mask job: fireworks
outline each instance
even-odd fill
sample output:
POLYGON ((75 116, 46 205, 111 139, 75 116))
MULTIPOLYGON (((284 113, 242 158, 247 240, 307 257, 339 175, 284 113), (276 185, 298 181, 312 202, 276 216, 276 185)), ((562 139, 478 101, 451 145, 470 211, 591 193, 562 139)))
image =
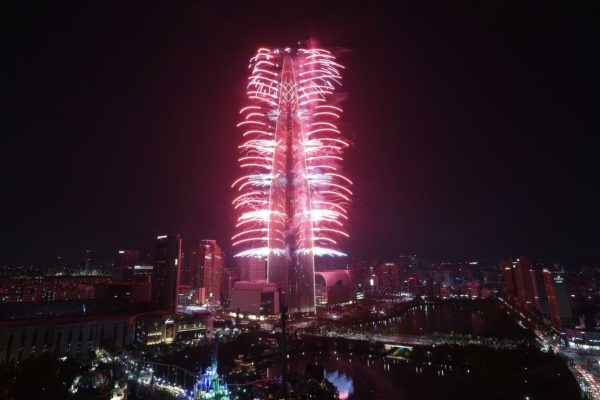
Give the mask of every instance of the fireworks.
POLYGON ((340 72, 343 68, 329 51, 321 49, 261 49, 250 60, 247 93, 249 104, 240 110, 240 121, 237 125, 242 131, 244 143, 239 146, 242 176, 231 185, 239 193, 232 203, 238 214, 236 233, 231 239, 238 256, 267 257, 269 281, 277 282, 285 289, 289 289, 292 304, 296 301, 298 310, 314 310, 314 257, 323 255, 340 256, 345 254, 338 250, 339 240, 349 236, 344 230, 351 196, 352 182, 343 175, 340 167, 344 150, 350 145, 343 137, 339 124, 343 111, 335 102, 335 89, 342 85, 340 72))

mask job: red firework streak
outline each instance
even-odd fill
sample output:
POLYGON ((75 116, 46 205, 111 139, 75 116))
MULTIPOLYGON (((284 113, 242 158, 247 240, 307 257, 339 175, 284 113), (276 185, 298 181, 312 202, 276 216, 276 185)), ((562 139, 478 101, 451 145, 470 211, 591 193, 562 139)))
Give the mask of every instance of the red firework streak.
POLYGON ((351 181, 341 173, 340 166, 344 149, 349 146, 338 127, 342 109, 335 104, 335 89, 342 85, 340 72, 343 68, 329 51, 321 49, 261 49, 250 59, 247 93, 249 104, 240 110, 241 121, 236 125, 242 129, 245 142, 239 146, 241 155, 239 160, 243 175, 231 185, 240 193, 232 202, 238 214, 236 233, 231 239, 237 251, 236 257, 257 257, 267 260, 267 278, 285 291, 290 312, 315 312, 314 265, 315 256, 345 256, 338 248, 338 239, 349 236, 344 230, 351 194, 351 181))

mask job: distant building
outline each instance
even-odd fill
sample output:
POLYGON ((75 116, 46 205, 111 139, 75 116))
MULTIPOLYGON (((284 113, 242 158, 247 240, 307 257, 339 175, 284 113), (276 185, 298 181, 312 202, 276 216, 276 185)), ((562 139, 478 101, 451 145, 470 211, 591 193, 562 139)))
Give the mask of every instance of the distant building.
POLYGON ((152 290, 151 277, 148 273, 148 275, 141 275, 135 276, 133 281, 131 281, 131 303, 149 303, 152 298, 152 290))
POLYGON ((134 342, 137 348, 162 344, 170 344, 174 342, 191 344, 200 340, 205 336, 207 331, 212 329, 212 317, 209 312, 203 311, 187 315, 175 315, 167 313, 150 313, 137 316, 135 323, 135 337, 134 342))
POLYGON ((506 291, 507 296, 509 300, 516 301, 518 297, 516 286, 515 273, 515 269, 516 267, 510 259, 506 258, 501 261, 501 267, 504 278, 506 291))
POLYGON ((548 296, 548 303, 550 311, 550 314, 553 325, 556 329, 561 330, 574 327, 575 323, 572 311, 565 278, 565 272, 551 271, 545 268, 542 272, 546 291, 548 296))
POLYGON ((244 281, 239 281, 235 283, 231 292, 230 310, 235 312, 248 313, 255 316, 266 315, 274 315, 279 313, 279 294, 276 284, 263 281, 252 282, 244 281))
POLYGON ((93 265, 94 260, 94 255, 93 250, 89 249, 87 249, 86 251, 85 249, 84 255, 83 262, 85 269, 90 269, 93 265))
POLYGON ((157 238, 154 255, 154 266, 152 278, 152 306, 157 310, 164 310, 173 313, 177 311, 177 305, 179 274, 179 268, 181 261, 181 239, 179 235, 171 236, 164 235, 157 238))
POLYGON ((470 298, 479 298, 480 296, 480 286, 479 282, 475 281, 471 281, 466 283, 468 294, 470 298))
POLYGON ((267 274, 267 261, 265 258, 253 257, 237 257, 236 260, 239 277, 240 280, 245 281, 255 281, 266 280, 267 274))
POLYGON ((114 279, 121 280, 128 280, 133 278, 135 265, 139 264, 139 251, 135 250, 119 250, 115 255, 112 274, 111 274, 114 279))
POLYGON ((353 290, 350 270, 344 269, 339 269, 337 270, 332 270, 315 272, 315 288, 316 304, 320 306, 343 303, 353 300, 354 294, 354 288, 353 290))
POLYGON ((412 276, 408 278, 407 285, 409 293, 411 293, 414 297, 418 297, 421 293, 420 292, 420 286, 419 282, 415 276, 412 276))
POLYGON ((221 284, 221 302, 226 305, 230 301, 231 291, 233 288, 235 282, 240 280, 238 277, 237 271, 229 269, 223 269, 221 284))
POLYGON ((196 306, 200 306, 205 304, 205 293, 204 288, 200 288, 188 285, 179 285, 179 297, 178 306, 189 306, 191 305, 196 306))
POLYGON ((152 276, 154 269, 154 265, 149 265, 144 264, 140 265, 134 265, 133 269, 133 273, 134 277, 143 276, 152 276))
POLYGON ((108 314, 108 315, 77 316, 44 318, 30 320, 8 321, 0 321, 0 364, 12 361, 17 362, 46 353, 62 357, 66 356, 84 360, 89 359, 91 353, 101 347, 109 347, 115 349, 122 349, 133 342, 133 320, 127 315, 108 314))
POLYGON ((204 288, 207 302, 216 303, 220 302, 221 296, 221 284, 224 261, 224 256, 220 247, 215 240, 202 240, 198 247, 198 253, 196 263, 193 267, 194 279, 195 286, 204 288))
POLYGON ((379 285, 379 290, 385 292, 399 292, 401 289, 401 281, 400 266, 394 263, 385 263, 380 265, 375 268, 375 272, 378 277, 379 285))
POLYGON ((530 271, 533 290, 533 294, 535 307, 540 314, 548 314, 550 313, 548 301, 548 297, 543 277, 542 272, 539 268, 532 268, 530 271))
POLYGON ((534 308, 534 302, 533 289, 530 270, 531 265, 526 257, 521 257, 517 262, 515 270, 515 278, 518 301, 521 307, 528 308, 534 308))
POLYGON ((486 286, 485 286, 481 288, 481 297, 482 299, 486 299, 491 298, 494 293, 494 292, 493 288, 486 286))

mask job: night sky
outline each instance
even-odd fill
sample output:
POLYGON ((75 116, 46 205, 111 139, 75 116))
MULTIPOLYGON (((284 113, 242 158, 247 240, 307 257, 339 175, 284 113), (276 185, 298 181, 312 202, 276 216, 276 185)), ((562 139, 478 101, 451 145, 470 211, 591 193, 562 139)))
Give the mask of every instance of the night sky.
POLYGON ((216 238, 230 255, 229 239, 234 223, 232 182, 239 173, 236 158, 241 133, 235 128, 246 82, 248 60, 260 46, 294 46, 298 40, 317 39, 323 47, 338 49, 339 60, 347 66, 344 78, 345 105, 344 128, 353 145, 347 156, 347 171, 356 184, 349 239, 342 247, 355 259, 413 254, 436 258, 462 258, 528 254, 563 259, 598 260, 600 245, 600 165, 595 137, 600 133, 599 113, 598 10, 535 2, 444 2, 440 5, 402 7, 380 4, 277 2, 242 7, 234 1, 174 2, 81 2, 28 6, 9 14, 10 30, 3 43, 7 107, 2 122, 2 229, 0 265, 25 261, 46 262, 59 255, 72 262, 80 261, 86 248, 94 249, 100 261, 109 261, 117 248, 150 249, 157 234, 181 233, 186 248, 203 238, 216 238))

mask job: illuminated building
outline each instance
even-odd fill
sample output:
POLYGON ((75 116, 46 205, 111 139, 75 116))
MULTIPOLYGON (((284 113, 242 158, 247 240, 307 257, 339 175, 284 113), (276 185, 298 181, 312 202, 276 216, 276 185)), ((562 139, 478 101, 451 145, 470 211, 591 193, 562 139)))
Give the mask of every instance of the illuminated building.
POLYGON ((137 315, 135 322, 135 338, 134 343, 139 348, 147 346, 153 346, 161 344, 170 344, 174 342, 183 343, 189 343, 200 340, 205 336, 207 330, 212 329, 212 317, 210 313, 204 310, 194 312, 185 315, 181 314, 173 315, 169 313, 152 313, 137 315))
POLYGON ((379 289, 384 292, 399 292, 401 289, 401 285, 400 266, 394 263, 385 263, 376 267, 375 271, 378 277, 379 283, 379 289))
POLYGON ((195 286, 203 288, 206 301, 214 303, 220 302, 221 292, 221 282, 222 278, 224 257, 220 247, 215 240, 202 240, 199 245, 195 262, 193 269, 195 286))
POLYGON ((263 257, 267 259, 267 280, 283 289, 290 312, 315 312, 314 270, 315 256, 344 256, 338 249, 338 241, 348 235, 344 230, 351 194, 351 181, 342 174, 340 166, 344 149, 350 145, 343 137, 338 124, 343 110, 336 105, 334 91, 341 83, 340 69, 344 69, 329 51, 320 49, 262 49, 250 60, 247 93, 249 104, 241 109, 239 127, 245 142, 239 146, 241 154, 239 161, 244 174, 231 185, 238 193, 232 204, 238 213, 237 232, 232 238, 237 257, 263 257))
POLYGON ((352 282, 350 270, 342 269, 330 270, 318 272, 315 272, 315 286, 317 305, 328 305, 345 303, 353 299, 354 291, 351 285, 352 282))
POLYGON ((115 256, 113 267, 112 277, 119 280, 121 279, 128 280, 133 278, 135 265, 139 264, 139 251, 135 250, 119 250, 115 256))
POLYGON ((231 291, 230 310, 234 312, 247 313, 255 316, 264 315, 273 315, 279 313, 279 296, 277 286, 273 283, 268 283, 265 281, 250 282, 246 281, 237 281, 234 285, 231 291))
POLYGON ((572 311, 565 278, 565 273, 561 271, 551 271, 545 268, 542 273, 546 290, 548 297, 548 302, 552 323, 555 328, 559 330, 567 328, 572 328, 575 324, 572 311))
POLYGON ((254 257, 240 257, 236 259, 240 280, 245 281, 253 281, 266 280, 267 262, 266 258, 254 257))
POLYGON ((67 316, 11 321, 0 321, 0 363, 5 363, 11 361, 21 361, 31 357, 37 357, 43 354, 54 354, 59 357, 67 356, 83 360, 88 359, 91 352, 109 343, 118 348, 123 348, 133 343, 133 320, 129 315, 103 314, 105 315, 67 316))
POLYGON ((164 310, 172 313, 176 312, 177 305, 179 274, 179 268, 181 261, 181 239, 179 235, 171 236, 163 235, 157 237, 154 256, 154 265, 152 279, 152 306, 157 310, 164 310))
POLYGON ((200 377, 196 383, 195 390, 197 394, 195 398, 199 400, 230 400, 230 393, 226 383, 218 374, 217 371, 216 363, 212 363, 200 377))

